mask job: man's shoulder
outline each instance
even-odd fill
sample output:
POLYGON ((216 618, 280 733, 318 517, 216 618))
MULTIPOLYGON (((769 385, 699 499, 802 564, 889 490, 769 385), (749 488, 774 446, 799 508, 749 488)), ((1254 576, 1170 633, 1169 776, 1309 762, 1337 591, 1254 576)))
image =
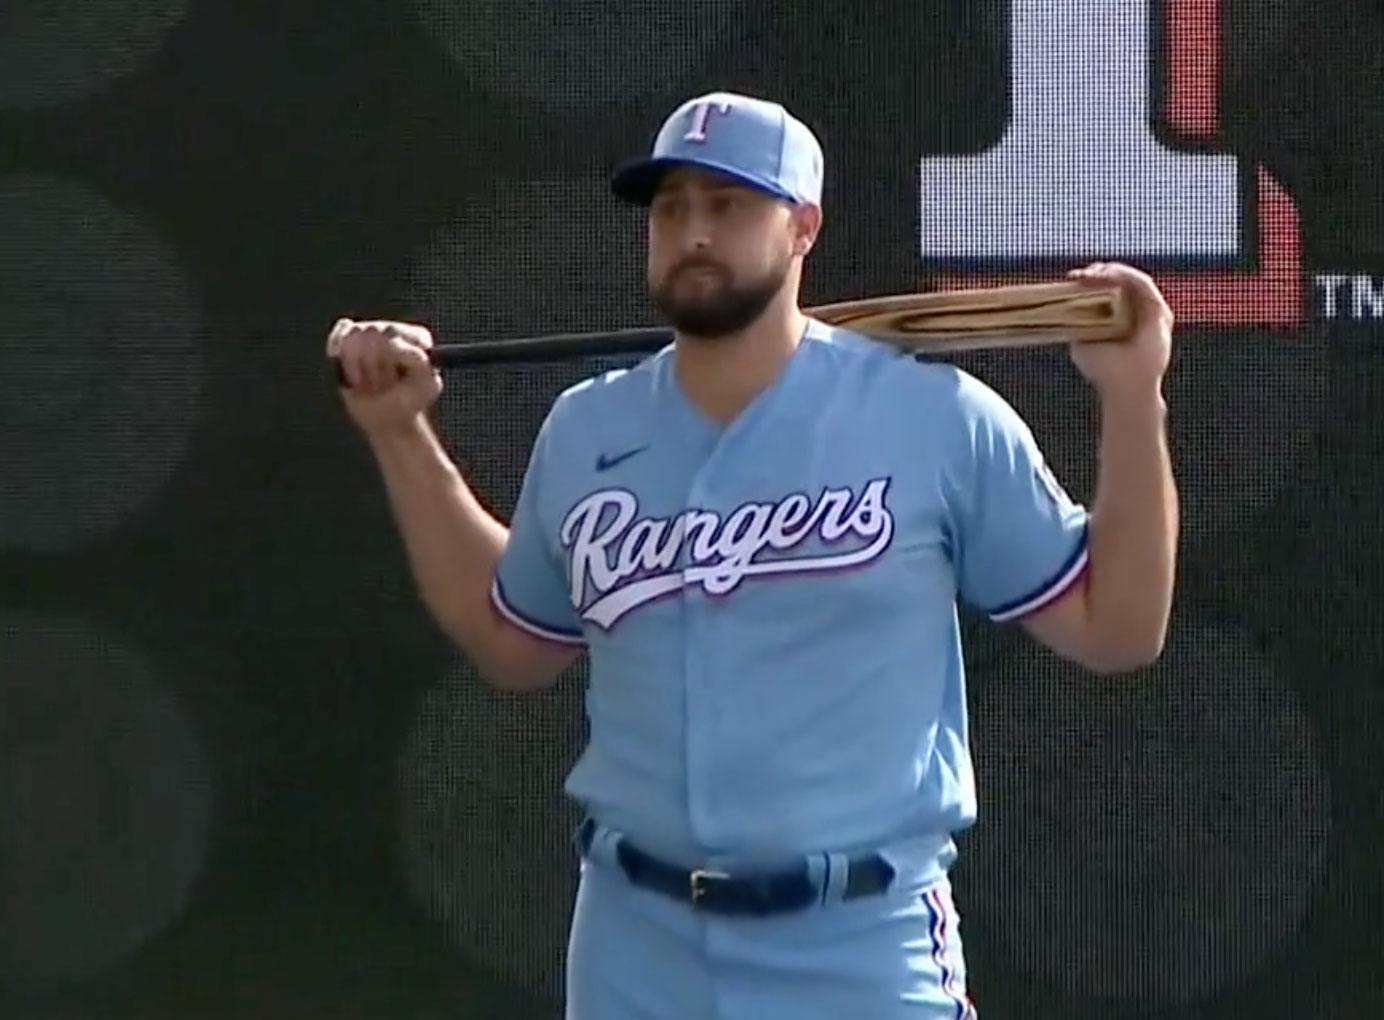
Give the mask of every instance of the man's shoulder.
POLYGON ((616 413, 633 411, 639 413, 641 401, 651 398, 660 361, 669 355, 666 349, 629 366, 610 369, 584 377, 561 390, 553 401, 550 418, 567 421, 594 416, 604 418, 616 413))
POLYGON ((927 402, 925 406, 931 411, 960 410, 1002 399, 997 392, 977 376, 944 357, 924 355, 902 349, 888 342, 845 328, 815 323, 810 337, 822 357, 847 376, 853 372, 927 402))

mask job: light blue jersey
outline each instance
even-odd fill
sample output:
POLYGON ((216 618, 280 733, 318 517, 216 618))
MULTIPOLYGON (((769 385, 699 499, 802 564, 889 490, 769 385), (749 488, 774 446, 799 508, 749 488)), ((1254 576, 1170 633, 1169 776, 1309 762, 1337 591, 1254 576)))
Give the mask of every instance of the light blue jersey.
POLYGON ((1086 566, 1088 515, 1054 481, 1028 427, 995 391, 952 365, 923 363, 869 339, 814 322, 783 372, 730 426, 717 426, 688 403, 674 377, 672 350, 574 386, 557 398, 536 439, 493 592, 505 617, 538 636, 588 647, 590 744, 570 775, 566 790, 598 820, 646 849, 688 866, 710 860, 770 862, 922 838, 930 850, 917 879, 944 874, 954 851, 949 836, 974 821, 977 800, 969 756, 958 598, 1003 622, 1028 614, 1069 590, 1086 566))
MULTIPOLYGON (((566 1020, 975 1020, 948 871, 957 851, 952 837, 976 816, 957 605, 962 599, 999 620, 1014 620, 1060 597, 1086 567, 1087 515, 1054 481, 1027 427, 998 394, 953 366, 924 364, 865 337, 813 323, 779 377, 726 428, 708 420, 686 399, 674 375, 673 351, 570 388, 557 399, 537 437, 495 581, 494 602, 512 622, 543 638, 588 648, 590 744, 568 778, 567 790, 589 813, 575 840, 583 863, 567 954, 566 1020)), ((648 154, 617 171, 610 184, 618 199, 647 208, 670 167, 690 166, 797 208, 821 205, 826 163, 814 132, 779 103, 719 90, 684 102, 665 119, 648 154)))

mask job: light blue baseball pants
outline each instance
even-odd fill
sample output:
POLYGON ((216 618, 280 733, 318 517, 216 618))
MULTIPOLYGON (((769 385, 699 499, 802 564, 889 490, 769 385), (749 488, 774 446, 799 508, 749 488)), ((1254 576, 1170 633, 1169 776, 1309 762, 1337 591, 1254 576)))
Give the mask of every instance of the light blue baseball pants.
POLYGON ((902 881, 883 894, 770 917, 713 916, 661 894, 632 885, 615 861, 611 842, 598 840, 584 861, 569 939, 566 1020, 975 1020, 976 1012, 968 999, 958 917, 946 878, 927 885, 902 881))

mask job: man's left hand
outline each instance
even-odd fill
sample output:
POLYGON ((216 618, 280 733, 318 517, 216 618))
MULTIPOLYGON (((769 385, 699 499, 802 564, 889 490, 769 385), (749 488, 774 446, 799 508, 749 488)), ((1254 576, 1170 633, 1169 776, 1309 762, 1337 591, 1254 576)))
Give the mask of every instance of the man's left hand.
POLYGON ((1153 281, 1148 275, 1130 266, 1117 263, 1096 263, 1070 271, 1068 277, 1101 285, 1115 285, 1122 289, 1130 311, 1132 324, 1130 333, 1123 341, 1078 343, 1072 345, 1072 358, 1078 369, 1097 391, 1102 400, 1145 399, 1152 395, 1161 395, 1161 385, 1170 361, 1174 318, 1171 309, 1153 281))

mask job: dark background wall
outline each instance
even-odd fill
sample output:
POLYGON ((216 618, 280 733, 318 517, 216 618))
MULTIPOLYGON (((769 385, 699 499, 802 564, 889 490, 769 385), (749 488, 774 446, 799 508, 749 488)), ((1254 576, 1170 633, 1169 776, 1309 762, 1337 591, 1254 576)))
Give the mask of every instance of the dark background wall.
MULTIPOLYGON (((589 5, 540 0, 8 1, 0 9, 0 1016, 20 1018, 535 1018, 556 1016, 572 869, 560 783, 583 738, 580 670, 550 694, 520 700, 486 692, 439 638, 415 600, 377 479, 321 372, 322 339, 337 315, 417 317, 445 341, 646 323, 640 221, 607 199, 609 167, 646 146, 660 118, 686 95, 726 85, 783 99, 819 131, 829 154, 828 228, 807 285, 814 301, 1044 272, 1092 257, 1131 259, 1158 271, 1182 322, 1168 393, 1186 528, 1175 628, 1164 661, 1134 682, 1097 685, 1006 633, 967 618, 982 814, 956 873, 977 1001, 985 1018, 1366 1018, 1384 1014, 1381 956, 1384 682, 1384 353, 1376 320, 1384 311, 1383 19, 1365 0, 1205 2, 716 0, 589 5), (1085 91, 1040 141, 1086 173, 1044 192, 1042 161, 1010 164, 994 195, 965 212, 963 176, 920 211, 920 159, 981 154, 1002 138, 1036 51, 1039 81, 1082 79, 1085 91), (1176 152, 1235 155, 1234 249, 1208 258, 1211 189, 1158 199, 1164 215, 1138 220, 1160 180, 1118 147, 1111 95, 1176 152), (1037 251, 1073 210, 1113 193, 1120 199, 1062 251, 1037 251), (1080 31, 1016 47, 1014 27, 1036 8, 1080 31), (1093 241, 1133 222, 1133 251, 1093 241), (927 259, 950 239, 990 248, 927 259), (1107 44, 1134 25, 1148 37, 1107 44)), ((534 430, 553 394, 603 363, 494 368, 449 376, 441 417, 456 456, 495 511, 507 515, 534 430)), ((967 358, 1029 417, 1065 481, 1090 496, 1095 425, 1091 400, 1060 350, 967 358)))

